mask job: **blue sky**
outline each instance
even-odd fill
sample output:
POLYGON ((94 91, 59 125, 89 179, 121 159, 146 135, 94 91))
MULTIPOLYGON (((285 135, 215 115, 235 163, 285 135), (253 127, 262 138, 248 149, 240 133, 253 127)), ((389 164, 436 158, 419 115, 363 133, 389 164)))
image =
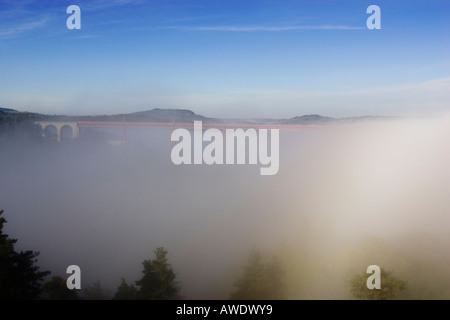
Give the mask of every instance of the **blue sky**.
POLYGON ((368 114, 401 115, 431 115, 450 112, 450 1, 439 0, 347 0, 343 1, 321 0, 259 0, 249 1, 221 0, 154 0, 150 1, 130 0, 43 0, 0 0, 0 106, 52 114, 107 114, 131 112, 156 108, 186 108, 203 115, 215 117, 286 117, 314 113, 332 116, 352 116, 368 114), (381 30, 366 29, 367 7, 376 3, 381 9, 381 30), (71 3, 81 7, 81 30, 68 30, 66 9, 71 3))

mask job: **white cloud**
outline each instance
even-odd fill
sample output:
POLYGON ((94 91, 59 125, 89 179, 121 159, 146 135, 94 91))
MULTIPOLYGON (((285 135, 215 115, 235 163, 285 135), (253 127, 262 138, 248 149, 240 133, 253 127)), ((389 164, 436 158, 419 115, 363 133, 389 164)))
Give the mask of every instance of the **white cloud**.
POLYGON ((97 38, 98 36, 99 35, 90 34, 86 34, 88 35, 84 35, 72 37, 75 39, 88 39, 97 38))
POLYGON ((0 29, 0 38, 10 38, 25 32, 34 30, 43 26, 47 23, 48 20, 49 19, 45 18, 37 21, 27 22, 25 22, 18 25, 7 28, 0 29))
POLYGON ((145 1, 143 0, 92 0, 88 2, 83 4, 83 9, 92 10, 94 11, 101 10, 118 7, 130 5, 139 5, 145 3, 145 1))
POLYGON ((299 30, 361 30, 366 28, 361 27, 338 25, 321 25, 299 26, 238 26, 231 26, 223 25, 221 26, 193 26, 195 27, 187 26, 173 26, 161 27, 161 29, 169 29, 193 31, 211 31, 234 32, 261 32, 259 31, 277 32, 299 30))

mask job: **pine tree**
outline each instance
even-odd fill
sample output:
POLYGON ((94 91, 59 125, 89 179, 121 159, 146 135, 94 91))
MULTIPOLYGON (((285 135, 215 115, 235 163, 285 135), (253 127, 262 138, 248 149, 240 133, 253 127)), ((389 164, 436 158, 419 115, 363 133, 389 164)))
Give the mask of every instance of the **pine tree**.
POLYGON ((151 260, 144 260, 143 265, 142 278, 135 283, 139 288, 139 298, 149 300, 163 300, 178 299, 180 287, 176 280, 176 275, 168 262, 167 255, 167 251, 163 247, 159 247, 154 251, 155 255, 155 259, 151 260))
POLYGON ((26 251, 16 252, 14 248, 17 239, 10 239, 7 234, 3 234, 3 226, 7 221, 1 216, 4 211, 0 209, 0 299, 38 299, 42 291, 42 287, 41 283, 44 277, 50 273, 49 271, 41 271, 37 263, 37 258, 40 252, 26 251))
POLYGON ((381 289, 368 289, 366 283, 369 275, 365 273, 354 275, 350 281, 351 287, 350 291, 352 296, 356 299, 369 300, 392 300, 396 298, 397 293, 406 289, 407 283, 394 277, 392 273, 381 268, 381 289))
POLYGON ((111 297, 109 293, 109 290, 105 290, 102 285, 100 281, 96 281, 91 285, 90 286, 85 288, 82 293, 82 299, 85 300, 107 300, 111 299, 111 297))
POLYGON ((122 279, 121 277, 121 283, 112 299, 115 300, 133 300, 138 299, 138 292, 135 286, 133 285, 128 285, 123 277, 122 279))
POLYGON ((78 300, 79 298, 76 290, 72 290, 68 288, 66 284, 66 280, 61 277, 57 276, 53 276, 51 280, 45 282, 43 286, 44 298, 51 300, 78 300))
POLYGON ((284 273, 277 258, 275 256, 269 263, 264 263, 259 252, 254 250, 250 255, 248 263, 244 268, 244 274, 235 281, 236 290, 231 294, 230 299, 237 300, 268 300, 283 299, 284 295, 284 273))

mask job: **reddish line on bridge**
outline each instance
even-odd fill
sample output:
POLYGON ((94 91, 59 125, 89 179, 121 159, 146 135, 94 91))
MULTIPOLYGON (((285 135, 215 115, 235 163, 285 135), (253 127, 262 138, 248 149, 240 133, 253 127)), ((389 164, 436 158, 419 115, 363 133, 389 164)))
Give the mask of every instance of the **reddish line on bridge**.
MULTIPOLYGON (((78 121, 78 127, 120 127, 125 128, 140 127, 169 128, 174 129, 179 128, 194 129, 194 123, 192 122, 181 123, 177 122, 120 122, 98 121, 78 121)), ((233 123, 212 123, 202 122, 202 128, 206 129, 210 128, 225 129, 236 129, 240 128, 245 129, 251 128, 258 129, 269 129, 292 130, 298 130, 319 128, 323 128, 328 126, 314 125, 306 125, 284 124, 251 124, 247 123, 243 124, 233 123)))

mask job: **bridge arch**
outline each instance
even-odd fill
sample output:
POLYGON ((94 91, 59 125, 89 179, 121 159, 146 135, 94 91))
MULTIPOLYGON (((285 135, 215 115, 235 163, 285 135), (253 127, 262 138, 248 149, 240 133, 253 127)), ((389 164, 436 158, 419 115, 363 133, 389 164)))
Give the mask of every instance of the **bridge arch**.
POLYGON ((74 139, 79 137, 79 128, 77 122, 73 122, 42 121, 40 122, 35 122, 40 125, 43 131, 43 137, 52 137, 56 136, 56 140, 60 142, 62 137, 63 140, 74 139))
POLYGON ((74 134, 73 136, 74 131, 72 127, 69 125, 65 124, 60 128, 60 132, 59 137, 60 135, 60 141, 64 141, 71 140, 74 138, 74 134))
POLYGON ((58 139, 58 130, 56 126, 52 124, 47 124, 43 129, 43 136, 46 138, 50 139, 54 139, 54 138, 58 139))

